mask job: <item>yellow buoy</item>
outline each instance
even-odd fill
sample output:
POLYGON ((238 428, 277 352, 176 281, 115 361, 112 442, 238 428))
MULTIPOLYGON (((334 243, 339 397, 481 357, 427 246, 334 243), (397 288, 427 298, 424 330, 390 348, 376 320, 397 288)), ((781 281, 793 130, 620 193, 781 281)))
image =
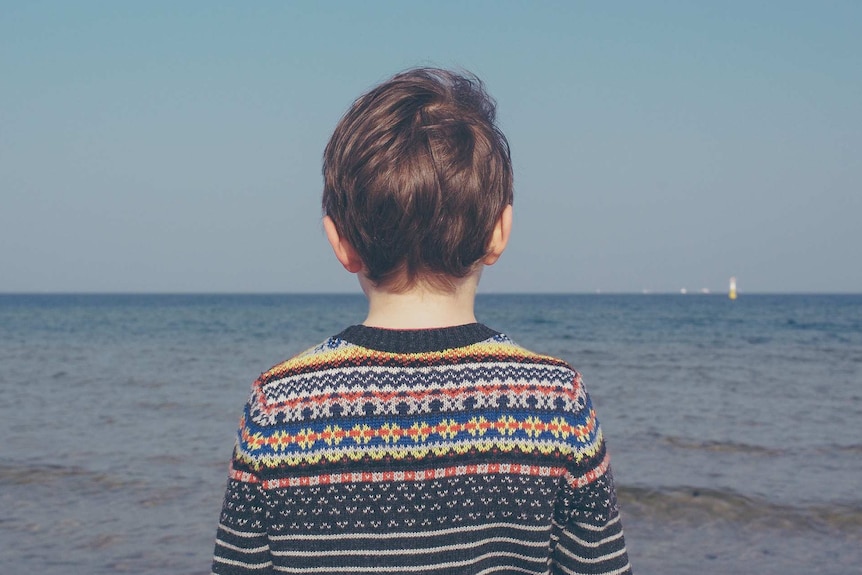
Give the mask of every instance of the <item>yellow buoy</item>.
POLYGON ((737 297, 736 277, 731 277, 729 281, 729 298, 734 301, 737 297))

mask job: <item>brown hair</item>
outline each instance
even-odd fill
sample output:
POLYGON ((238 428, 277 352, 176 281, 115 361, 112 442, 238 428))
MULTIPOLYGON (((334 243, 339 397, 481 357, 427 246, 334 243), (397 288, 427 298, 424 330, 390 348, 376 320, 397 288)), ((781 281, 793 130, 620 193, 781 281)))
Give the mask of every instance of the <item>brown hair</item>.
POLYGON ((356 100, 338 124, 324 152, 323 174, 324 178, 323 210, 333 221, 338 232, 358 252, 369 280, 395 291, 403 291, 421 280, 440 290, 452 289, 452 278, 464 278, 485 255, 495 224, 505 207, 513 202, 513 181, 509 144, 495 123, 495 103, 476 76, 431 68, 418 68, 399 73, 356 100))

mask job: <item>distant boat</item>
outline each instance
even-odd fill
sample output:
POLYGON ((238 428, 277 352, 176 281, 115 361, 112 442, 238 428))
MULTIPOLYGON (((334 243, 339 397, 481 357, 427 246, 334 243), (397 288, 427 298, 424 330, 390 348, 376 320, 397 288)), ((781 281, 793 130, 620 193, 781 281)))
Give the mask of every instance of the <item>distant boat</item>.
POLYGON ((732 276, 729 281, 729 299, 734 300, 737 298, 737 293, 736 278, 732 276))

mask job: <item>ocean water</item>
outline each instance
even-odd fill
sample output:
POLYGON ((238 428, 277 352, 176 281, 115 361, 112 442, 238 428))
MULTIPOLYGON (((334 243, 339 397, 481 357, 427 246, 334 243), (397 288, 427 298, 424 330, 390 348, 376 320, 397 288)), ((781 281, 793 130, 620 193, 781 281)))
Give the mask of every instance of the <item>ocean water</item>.
MULTIPOLYGON (((638 574, 862 574, 862 295, 743 295, 733 302, 720 295, 482 295, 477 301, 477 317, 527 347, 567 359, 583 373, 610 446, 631 560, 638 574)), ((0 574, 207 574, 235 428, 251 381, 264 369, 363 319, 364 299, 349 295, 0 295, 0 574)))

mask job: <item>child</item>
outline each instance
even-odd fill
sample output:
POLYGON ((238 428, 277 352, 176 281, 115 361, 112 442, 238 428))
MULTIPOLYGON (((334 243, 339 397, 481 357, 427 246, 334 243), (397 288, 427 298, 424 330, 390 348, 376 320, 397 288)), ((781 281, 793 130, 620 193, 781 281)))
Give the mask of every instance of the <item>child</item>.
POLYGON ((512 224, 512 173, 508 143, 494 123, 495 105, 477 78, 436 69, 415 69, 397 75, 358 99, 340 121, 324 153, 324 229, 337 259, 350 272, 356 274, 370 304, 366 320, 262 374, 254 384, 241 422, 217 537, 213 572, 223 574, 280 572, 318 574, 630 573, 605 442, 579 374, 562 361, 517 347, 507 336, 476 322, 472 309, 482 267, 496 262, 506 247, 512 224))

